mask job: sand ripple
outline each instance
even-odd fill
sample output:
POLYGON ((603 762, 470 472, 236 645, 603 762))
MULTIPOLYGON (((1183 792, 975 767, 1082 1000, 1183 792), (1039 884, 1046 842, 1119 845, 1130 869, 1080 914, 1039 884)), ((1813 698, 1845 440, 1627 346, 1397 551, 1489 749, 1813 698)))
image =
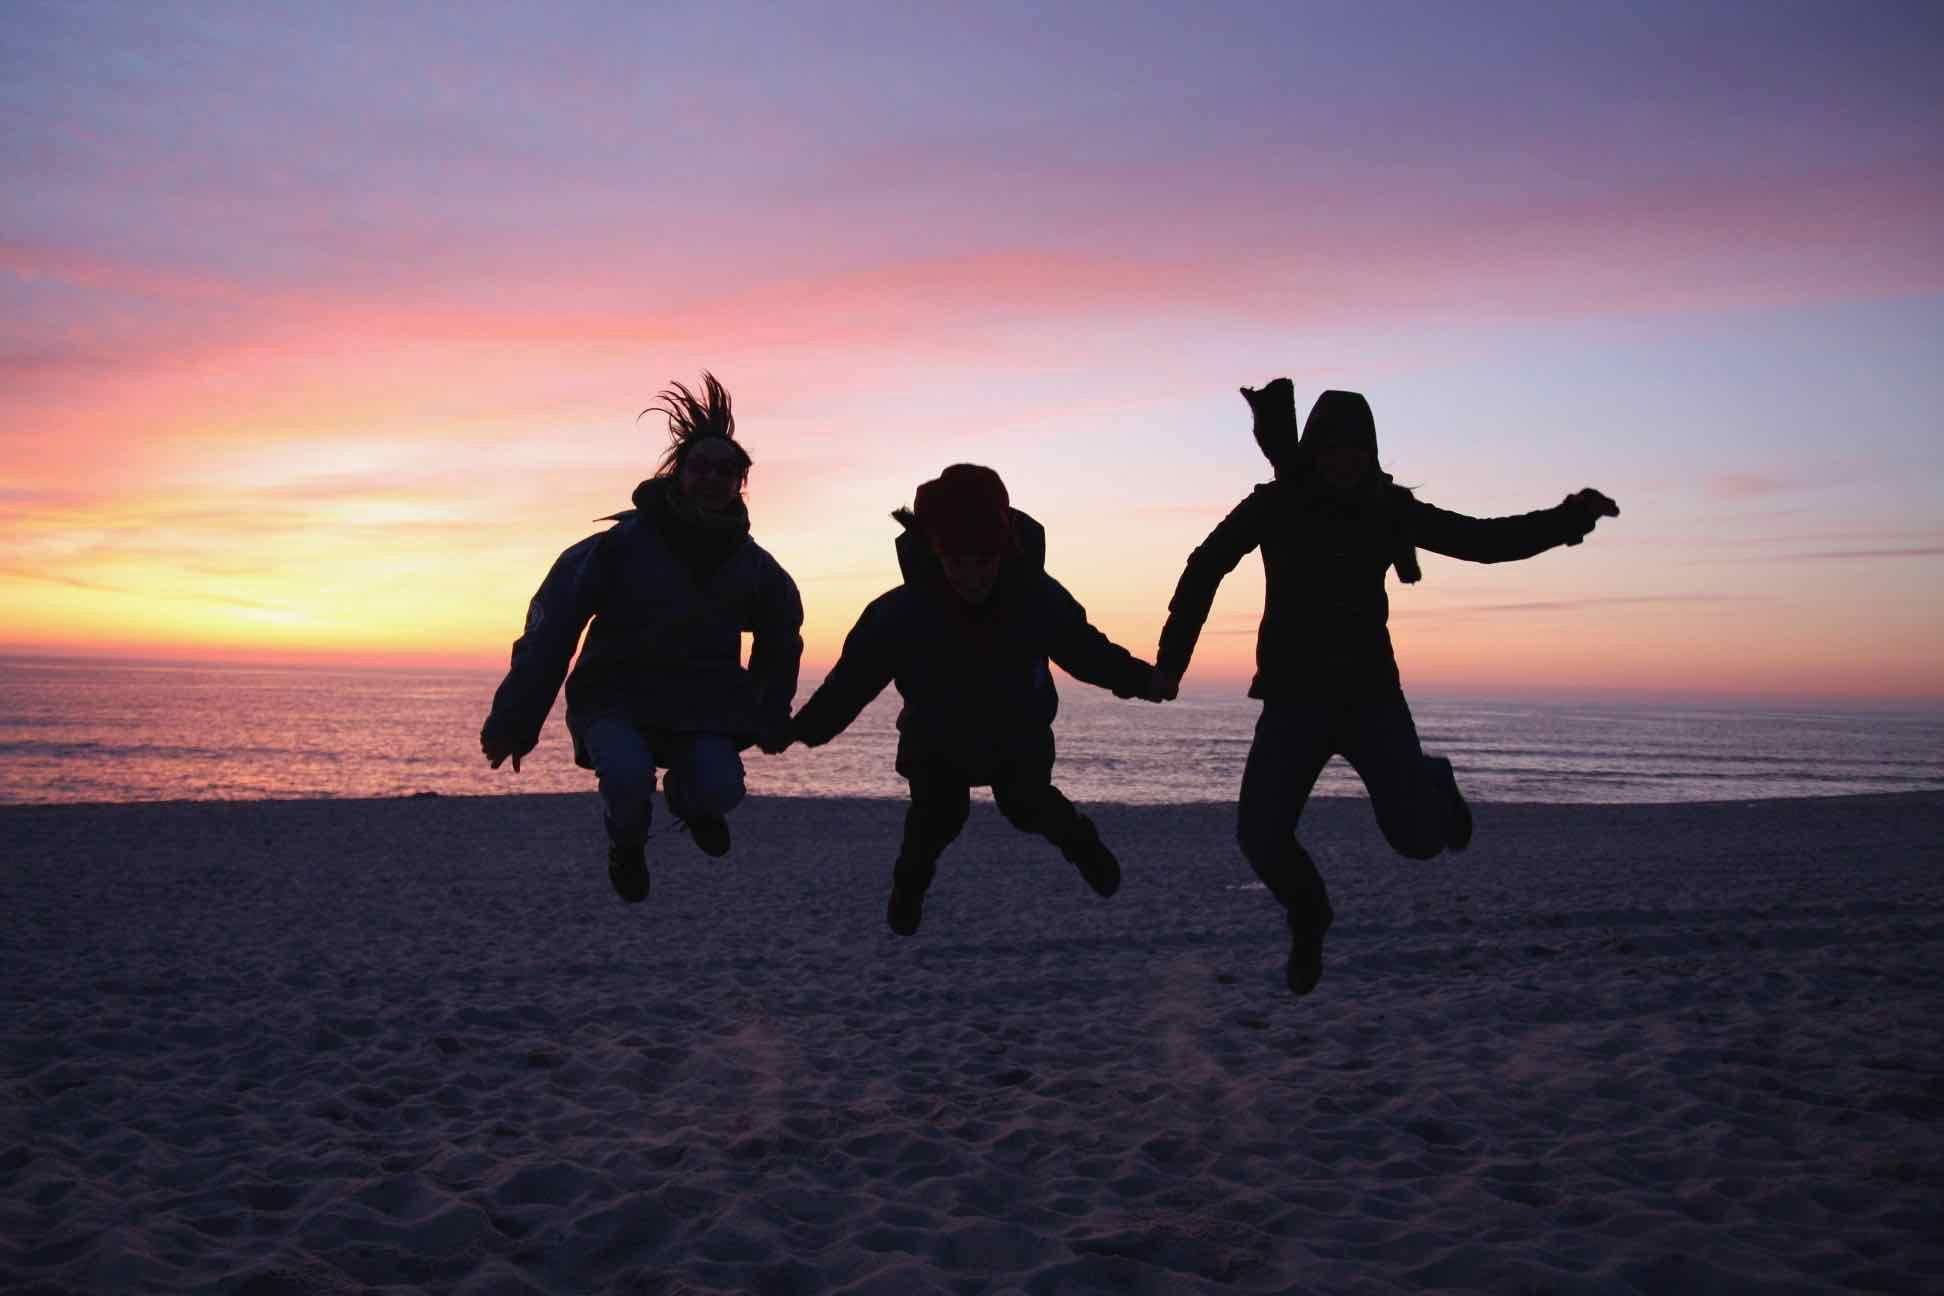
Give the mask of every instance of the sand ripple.
POLYGON ((1127 867, 1124 891, 1103 904, 1045 844, 1016 836, 984 804, 944 865, 919 937, 901 942, 882 930, 883 893, 902 808, 888 803, 768 802, 745 808, 731 857, 711 862, 672 834, 652 842, 655 899, 634 910, 608 894, 592 797, 1 809, 5 1108, 0 1117, 0 1287, 20 1291, 873 1293, 1518 1292, 1522 1293, 1944 1291, 1944 1013, 1944 795, 1738 805, 1478 808, 1479 843, 1466 855, 1419 865, 1387 855, 1361 802, 1317 802, 1305 827, 1341 911, 1321 990, 1300 1002, 1281 990, 1279 924, 1234 851, 1226 808, 1108 808, 1096 816, 1127 867))

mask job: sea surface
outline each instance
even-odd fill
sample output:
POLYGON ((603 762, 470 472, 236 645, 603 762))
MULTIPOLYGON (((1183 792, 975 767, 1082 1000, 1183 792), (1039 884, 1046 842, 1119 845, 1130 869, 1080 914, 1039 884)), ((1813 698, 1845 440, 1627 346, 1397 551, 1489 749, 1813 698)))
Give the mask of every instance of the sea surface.
MULTIPOLYGON (((522 772, 487 769, 476 742, 498 672, 131 663, 0 656, 0 804, 495 794, 592 790, 592 774, 575 767, 558 705, 522 772)), ((1412 705, 1425 748, 1453 759, 1466 794, 1480 801, 1610 803, 1758 799, 1944 788, 1944 713, 1621 704, 1565 705, 1413 697, 1412 705)), ((1238 786, 1259 705, 1243 697, 1186 699, 1164 706, 1125 701, 1062 678, 1056 781, 1075 801, 1146 803, 1231 800, 1238 786)), ((793 749, 780 758, 747 752, 748 786, 757 795, 902 797, 905 787, 892 770, 898 698, 889 689, 844 735, 820 750, 793 749)), ((1355 772, 1333 760, 1317 786, 1318 795, 1361 795, 1355 772)), ((817 681, 806 676, 799 702, 817 681)))

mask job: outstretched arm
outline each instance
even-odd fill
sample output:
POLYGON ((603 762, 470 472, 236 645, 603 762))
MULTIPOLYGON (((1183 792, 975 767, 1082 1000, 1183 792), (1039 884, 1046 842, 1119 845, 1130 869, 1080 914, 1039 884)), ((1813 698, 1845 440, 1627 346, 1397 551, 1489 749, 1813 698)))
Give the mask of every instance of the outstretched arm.
POLYGON ((1155 669, 1158 691, 1169 697, 1187 668, 1221 580, 1261 541, 1263 523, 1274 502, 1269 488, 1260 487, 1236 506, 1189 556, 1169 606, 1169 615, 1161 633, 1155 669))
POLYGON ((1083 607, 1051 576, 1044 577, 1053 631, 1049 654, 1054 662, 1076 679, 1111 691, 1119 698, 1140 697, 1157 700, 1150 692, 1155 669, 1112 641, 1089 622, 1083 607))
POLYGON ((529 604, 525 630, 512 646, 510 669, 496 691, 490 712, 481 730, 481 749, 495 769, 510 756, 517 773, 522 757, 537 745, 541 729, 564 679, 583 630, 598 606, 605 586, 606 568, 604 543, 611 532, 604 532, 574 545, 560 555, 529 604))
POLYGON ((1612 500, 1591 488, 1576 492, 1553 508, 1499 518, 1477 518, 1440 509, 1413 498, 1409 507, 1410 539, 1422 548, 1467 561, 1486 563, 1522 560, 1562 544, 1575 546, 1591 531, 1600 517, 1618 517, 1619 507, 1612 500))
POLYGON ((868 605, 847 637, 838 660, 826 678, 790 722, 788 736, 813 747, 823 745, 842 732, 891 680, 895 672, 894 644, 899 640, 897 601, 900 591, 893 590, 868 605))
POLYGON ((804 614, 797 587, 781 566, 771 562, 765 570, 759 601, 752 617, 752 640, 748 669, 757 697, 758 744, 765 750, 781 750, 797 685, 803 642, 800 633, 804 614))

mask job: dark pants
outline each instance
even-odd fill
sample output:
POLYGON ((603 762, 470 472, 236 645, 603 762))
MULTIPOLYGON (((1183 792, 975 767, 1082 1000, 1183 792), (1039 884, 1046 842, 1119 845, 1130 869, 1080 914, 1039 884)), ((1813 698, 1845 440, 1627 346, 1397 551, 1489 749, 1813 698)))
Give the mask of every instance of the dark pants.
POLYGON ((1271 893, 1294 915, 1307 915, 1328 906, 1327 892, 1313 862, 1296 838, 1297 823, 1321 770, 1333 755, 1342 755, 1362 778, 1381 831, 1394 850, 1413 859, 1428 859, 1441 852, 1452 807, 1450 762, 1424 754, 1403 694, 1389 690, 1337 699, 1272 700, 1265 703, 1245 768, 1238 806, 1238 841, 1245 858, 1271 893))
POLYGON ((1060 847, 1093 834, 1092 825, 1050 781, 1050 770, 1035 760, 972 774, 941 759, 900 761, 911 796, 894 880, 901 888, 924 893, 934 877, 938 858, 963 829, 969 815, 971 787, 991 785, 997 809, 1015 828, 1046 837, 1060 847))

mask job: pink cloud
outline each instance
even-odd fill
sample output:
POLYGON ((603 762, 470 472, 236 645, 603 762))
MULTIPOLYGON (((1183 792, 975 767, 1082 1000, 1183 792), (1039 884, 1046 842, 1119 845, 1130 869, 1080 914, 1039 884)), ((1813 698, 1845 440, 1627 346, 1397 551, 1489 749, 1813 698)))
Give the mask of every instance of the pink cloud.
POLYGON ((1808 488, 1807 484, 1797 479, 1777 474, 1745 472, 1715 473, 1704 480, 1704 489, 1713 498, 1727 500, 1758 499, 1808 488))

